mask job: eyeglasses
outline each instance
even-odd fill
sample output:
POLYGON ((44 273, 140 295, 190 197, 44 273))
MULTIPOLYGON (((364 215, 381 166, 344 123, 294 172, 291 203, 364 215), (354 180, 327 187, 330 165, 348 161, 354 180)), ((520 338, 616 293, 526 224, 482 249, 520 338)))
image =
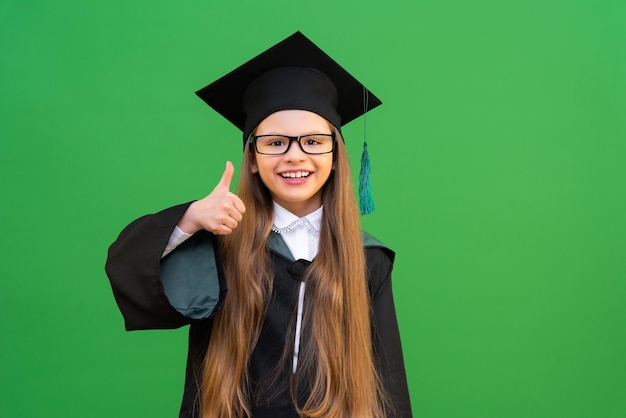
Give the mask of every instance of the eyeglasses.
POLYGON ((293 141, 297 141, 302 151, 307 154, 325 154, 333 152, 336 141, 335 133, 331 134, 313 134, 298 136, 274 135, 275 134, 267 135, 250 136, 250 142, 254 143, 255 149, 258 154, 271 155, 280 155, 288 152, 293 141))

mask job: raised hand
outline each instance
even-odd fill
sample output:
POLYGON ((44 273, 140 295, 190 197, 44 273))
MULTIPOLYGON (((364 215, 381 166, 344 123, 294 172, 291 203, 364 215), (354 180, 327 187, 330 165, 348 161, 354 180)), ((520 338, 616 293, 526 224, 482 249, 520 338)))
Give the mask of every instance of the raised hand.
POLYGON ((203 229, 218 235, 228 235, 236 228, 241 220, 246 209, 240 198, 229 190, 234 172, 233 164, 228 160, 224 172, 220 180, 211 193, 202 199, 192 203, 187 210, 177 225, 185 232, 191 234, 203 229))

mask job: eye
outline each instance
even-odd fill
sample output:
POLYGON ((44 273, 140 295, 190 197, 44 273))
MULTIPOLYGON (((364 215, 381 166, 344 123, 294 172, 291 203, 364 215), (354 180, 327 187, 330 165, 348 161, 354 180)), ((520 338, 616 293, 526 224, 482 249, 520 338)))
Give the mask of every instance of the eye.
POLYGON ((332 140, 330 136, 318 135, 308 135, 304 137, 303 138, 303 145, 309 146, 313 146, 326 145, 333 141, 332 140))
POLYGON ((284 137, 278 136, 263 136, 265 137, 260 137, 258 138, 259 144, 265 147, 283 147, 288 143, 288 139, 284 137))
POLYGON ((319 145, 321 142, 315 137, 307 137, 304 142, 304 145, 319 145))

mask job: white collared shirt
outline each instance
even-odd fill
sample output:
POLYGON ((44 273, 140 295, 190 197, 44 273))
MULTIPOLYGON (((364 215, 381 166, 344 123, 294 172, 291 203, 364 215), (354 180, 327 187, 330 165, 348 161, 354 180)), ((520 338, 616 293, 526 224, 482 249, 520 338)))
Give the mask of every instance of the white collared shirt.
POLYGON ((318 250, 323 208, 321 207, 313 212, 301 218, 298 217, 275 202, 274 203, 274 220, 273 231, 279 233, 287 245, 295 260, 302 259, 312 261, 317 254, 318 250))

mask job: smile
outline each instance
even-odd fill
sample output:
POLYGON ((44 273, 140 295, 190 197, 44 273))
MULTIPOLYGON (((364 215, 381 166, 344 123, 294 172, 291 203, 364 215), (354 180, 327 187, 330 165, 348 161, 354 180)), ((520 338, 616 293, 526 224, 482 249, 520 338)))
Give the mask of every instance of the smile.
POLYGON ((309 176, 310 174, 310 172, 306 171, 296 171, 298 172, 293 172, 281 173, 280 175, 284 178, 304 178, 309 176))

